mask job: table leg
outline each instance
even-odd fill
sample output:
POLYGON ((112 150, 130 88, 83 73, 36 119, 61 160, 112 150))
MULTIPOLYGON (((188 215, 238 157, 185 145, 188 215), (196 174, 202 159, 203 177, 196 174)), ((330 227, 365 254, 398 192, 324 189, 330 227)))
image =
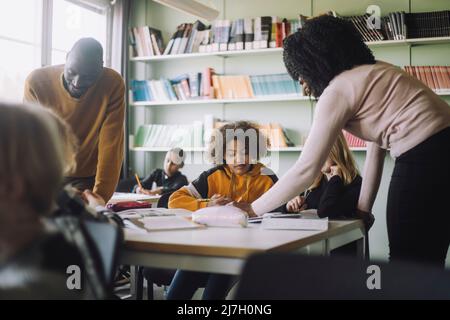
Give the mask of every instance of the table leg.
POLYGON ((356 254, 357 258, 364 259, 365 257, 365 245, 366 237, 364 236, 363 238, 356 240, 356 254))

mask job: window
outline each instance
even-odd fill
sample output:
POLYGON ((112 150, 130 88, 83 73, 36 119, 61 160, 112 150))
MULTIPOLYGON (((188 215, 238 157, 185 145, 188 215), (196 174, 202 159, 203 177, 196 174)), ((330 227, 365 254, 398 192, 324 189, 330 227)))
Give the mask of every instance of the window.
POLYGON ((91 37, 99 41, 102 45, 104 49, 104 62, 109 54, 109 49, 107 44, 108 14, 108 10, 95 7, 90 7, 86 5, 77 5, 77 1, 56 0, 53 4, 52 43, 51 65, 64 64, 67 53, 78 39, 85 37, 91 37))
POLYGON ((43 4, 42 0, 15 0, 13 1, 0 1, 0 50, 1 54, 0 65, 0 95, 1 99, 15 101, 20 101, 23 94, 23 87, 25 79, 32 70, 41 66, 42 12, 43 4))
POLYGON ((104 49, 104 59, 106 67, 110 65, 110 42, 111 16, 110 1, 106 0, 16 0, 12 1, 0 1, 0 96, 1 100, 22 101, 24 81, 31 71, 42 66, 60 64, 64 63, 66 54, 77 40, 83 37, 91 37, 97 39, 102 45, 104 49))

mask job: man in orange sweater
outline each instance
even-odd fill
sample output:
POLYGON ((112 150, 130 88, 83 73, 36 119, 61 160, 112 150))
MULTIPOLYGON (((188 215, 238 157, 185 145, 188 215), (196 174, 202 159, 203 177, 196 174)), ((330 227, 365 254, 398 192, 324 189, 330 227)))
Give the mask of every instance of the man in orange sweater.
POLYGON ((107 202, 111 197, 118 182, 123 155, 125 100, 124 102, 125 86, 121 75, 109 68, 103 67, 103 49, 100 43, 90 38, 85 38, 77 41, 67 56, 66 64, 41 68, 34 71, 28 76, 25 84, 24 101, 35 102, 54 111, 68 122, 79 141, 80 147, 76 157, 76 169, 66 177, 66 182, 71 184, 76 188, 82 191, 89 189, 100 195, 107 202))

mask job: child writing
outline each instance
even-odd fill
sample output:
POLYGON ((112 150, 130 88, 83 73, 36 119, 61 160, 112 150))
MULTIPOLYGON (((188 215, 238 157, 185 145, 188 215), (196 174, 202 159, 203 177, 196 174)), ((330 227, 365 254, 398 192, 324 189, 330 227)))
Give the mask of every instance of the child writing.
POLYGON ((342 133, 341 132, 332 148, 329 156, 323 166, 319 175, 309 189, 302 194, 296 197, 287 203, 286 208, 288 212, 297 212, 307 209, 317 209, 319 217, 340 218, 354 218, 361 187, 362 179, 359 174, 354 159, 342 133))
POLYGON ((193 211, 206 207, 224 205, 233 201, 240 202, 240 201, 249 202, 255 200, 270 188, 277 180, 276 175, 262 164, 258 162, 260 155, 265 153, 265 146, 261 147, 260 139, 265 139, 255 125, 245 121, 239 121, 222 126, 216 133, 220 135, 210 146, 210 151, 215 167, 202 173, 195 181, 172 194, 169 200, 169 208, 182 208, 193 211), (238 139, 238 131, 248 134, 244 139, 238 139), (253 147, 249 133, 252 132, 255 139, 253 147))
MULTIPOLYGON (((266 141, 256 126, 244 121, 223 125, 216 133, 210 146, 213 161, 216 166, 209 170, 204 172, 190 184, 173 193, 169 200, 169 208, 182 208, 194 211, 205 207, 225 205, 233 201, 237 202, 241 201, 250 202, 255 200, 272 187, 277 180, 277 176, 257 160, 265 153, 266 141), (239 139, 239 132, 246 134, 244 139, 239 139)), ((224 299, 234 282, 234 278, 228 275, 178 270, 175 275, 168 292, 167 299, 190 299, 198 288, 205 286, 205 290, 203 294, 203 299, 224 299)))
POLYGON ((134 188, 135 192, 143 194, 152 195, 171 193, 188 184, 187 178, 179 171, 184 165, 184 151, 179 148, 173 148, 166 153, 163 169, 156 169, 147 177, 142 182, 142 188, 137 185, 134 188), (156 189, 152 189, 153 183, 155 183, 157 187, 156 189))

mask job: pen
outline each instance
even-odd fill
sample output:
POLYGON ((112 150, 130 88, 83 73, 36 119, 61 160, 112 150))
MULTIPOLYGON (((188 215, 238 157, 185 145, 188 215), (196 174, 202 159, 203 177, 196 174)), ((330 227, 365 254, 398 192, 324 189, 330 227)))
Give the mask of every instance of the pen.
POLYGON ((143 188, 141 182, 138 175, 136 174, 138 173, 135 173, 135 177, 139 187, 142 191, 143 188))
POLYGON ((197 199, 198 202, 210 202, 210 199, 197 199))

